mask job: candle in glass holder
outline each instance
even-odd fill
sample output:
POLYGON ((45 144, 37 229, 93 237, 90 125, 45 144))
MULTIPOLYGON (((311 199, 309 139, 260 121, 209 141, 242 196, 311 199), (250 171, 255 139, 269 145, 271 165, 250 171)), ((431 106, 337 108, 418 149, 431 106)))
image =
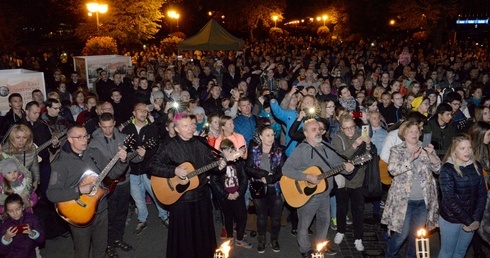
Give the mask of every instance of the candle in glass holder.
POLYGON ((327 245, 328 241, 327 241, 317 244, 316 248, 316 252, 312 253, 312 258, 324 258, 324 255, 325 249, 327 245))
POLYGON ((230 244, 231 240, 229 240, 225 242, 215 251, 214 256, 214 258, 229 258, 229 253, 231 249, 231 248, 230 244))
POLYGON ((425 236, 427 236, 427 232, 424 228, 417 230, 416 249, 416 254, 417 258, 429 258, 430 256, 430 250, 429 239, 425 236))

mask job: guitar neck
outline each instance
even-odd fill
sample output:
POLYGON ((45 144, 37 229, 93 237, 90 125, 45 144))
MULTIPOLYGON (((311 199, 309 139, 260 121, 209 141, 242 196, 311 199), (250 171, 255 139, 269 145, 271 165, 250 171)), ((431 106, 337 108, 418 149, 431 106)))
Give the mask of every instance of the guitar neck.
POLYGON ((94 188, 100 187, 99 186, 104 178, 106 177, 109 172, 113 167, 119 160, 120 159, 119 154, 116 154, 101 172, 97 178, 94 182, 94 188))
POLYGON ((214 162, 209 164, 194 171, 190 173, 188 173, 187 178, 191 178, 195 176, 197 176, 210 170, 214 168, 219 166, 220 162, 221 161, 216 161, 214 162))
MULTIPOLYGON (((42 151, 48 147, 53 143, 53 139, 52 139, 48 141, 43 144, 36 149, 36 150, 38 153, 42 151)), ((61 137, 57 140, 60 141, 64 140, 67 136, 65 135, 61 137)))
POLYGON ((318 180, 322 180, 328 177, 330 177, 334 175, 338 174, 345 169, 345 165, 343 164, 336 167, 335 167, 329 171, 318 176, 318 180))

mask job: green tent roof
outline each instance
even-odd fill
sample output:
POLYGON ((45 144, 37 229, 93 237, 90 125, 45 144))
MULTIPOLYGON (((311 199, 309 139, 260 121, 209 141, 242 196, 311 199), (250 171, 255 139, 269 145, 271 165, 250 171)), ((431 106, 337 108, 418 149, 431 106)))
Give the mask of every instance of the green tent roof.
POLYGON ((217 22, 212 18, 197 34, 183 41, 178 44, 178 49, 181 50, 239 50, 244 44, 243 40, 235 37, 227 31, 217 22))

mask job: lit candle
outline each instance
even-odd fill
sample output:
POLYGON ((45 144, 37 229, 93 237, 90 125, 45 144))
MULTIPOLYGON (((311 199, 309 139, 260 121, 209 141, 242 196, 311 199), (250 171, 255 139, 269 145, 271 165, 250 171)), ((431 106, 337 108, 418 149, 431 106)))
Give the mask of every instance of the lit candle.
POLYGON ((214 256, 214 258, 229 258, 229 253, 231 249, 231 248, 230 244, 231 240, 229 240, 225 242, 215 251, 214 256))
POLYGON ((326 248, 328 241, 327 241, 317 244, 316 248, 316 252, 314 253, 312 253, 312 258, 324 258, 324 249, 326 248))
POLYGON ((427 233, 425 229, 424 228, 417 230, 416 249, 416 254, 417 258, 429 258, 430 256, 430 249, 429 240, 430 239, 426 238, 427 233))

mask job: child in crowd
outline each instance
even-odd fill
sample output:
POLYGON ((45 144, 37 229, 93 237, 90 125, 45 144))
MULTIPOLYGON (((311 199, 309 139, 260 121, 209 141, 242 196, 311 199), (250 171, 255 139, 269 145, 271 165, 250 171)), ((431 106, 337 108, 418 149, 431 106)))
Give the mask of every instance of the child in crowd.
POLYGON ((24 209, 29 213, 33 213, 32 207, 37 203, 38 199, 36 193, 32 191, 32 178, 24 176, 28 173, 30 173, 26 168, 18 164, 18 162, 11 157, 9 157, 0 161, 0 172, 2 173, 2 177, 0 177, 0 214, 3 214, 5 210, 5 206, 3 204, 7 197, 12 194, 18 194, 22 197, 24 205, 24 209))
POLYGON ((5 209, 8 217, 0 227, 0 232, 2 236, 0 243, 0 255, 12 258, 16 257, 23 258, 33 258, 37 257, 38 247, 43 244, 45 237, 39 219, 33 213, 24 213, 24 205, 23 197, 15 193, 10 195, 9 195, 5 201, 5 209))
POLYGON ((247 214, 244 197, 247 187, 248 178, 245 172, 245 165, 243 161, 233 161, 240 156, 241 152, 237 152, 232 141, 228 139, 224 139, 219 146, 225 157, 228 162, 226 169, 226 173, 222 175, 211 175, 211 186, 213 190, 213 194, 220 202, 222 211, 224 216, 227 238, 233 239, 233 224, 236 223, 237 231, 236 240, 236 246, 243 247, 249 249, 253 246, 245 240, 244 236, 247 218, 247 214))

